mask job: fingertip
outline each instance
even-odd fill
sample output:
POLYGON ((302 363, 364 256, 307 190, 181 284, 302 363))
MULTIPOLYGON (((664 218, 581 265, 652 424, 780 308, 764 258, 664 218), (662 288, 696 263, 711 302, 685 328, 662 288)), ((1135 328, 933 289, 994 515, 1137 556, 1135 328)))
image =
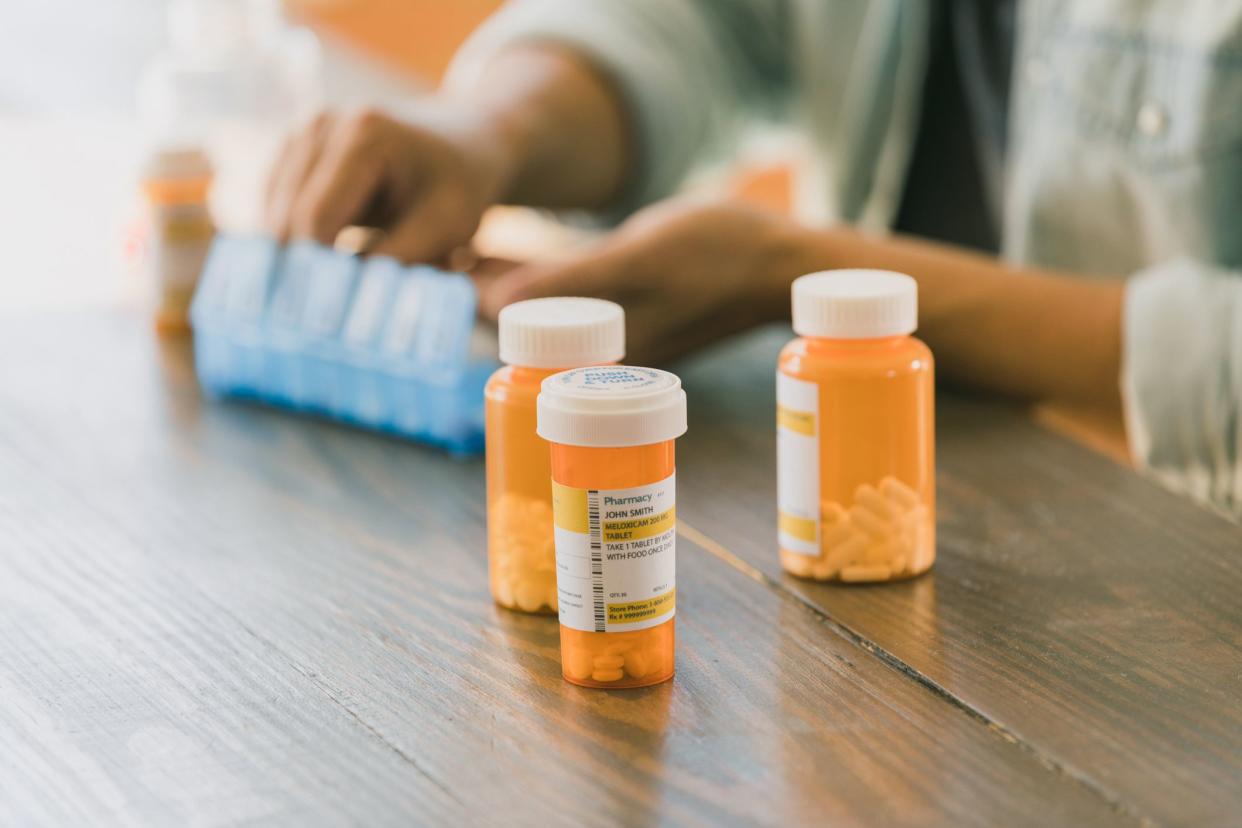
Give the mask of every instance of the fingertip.
POLYGON ((288 235, 298 238, 308 238, 324 245, 331 245, 340 231, 345 225, 340 223, 327 203, 322 198, 311 197, 295 207, 287 227, 288 235))
POLYGON ((290 206, 284 198, 273 199, 267 204, 264 215, 264 228, 270 236, 283 242, 287 240, 290 234, 291 226, 290 206))
POLYGON ((314 213, 308 222, 306 235, 313 239, 320 244, 332 247, 338 234, 347 225, 325 211, 314 213))
POLYGON ((283 244, 285 240, 284 223, 277 214, 269 210, 264 217, 263 224, 263 231, 271 238, 283 244))

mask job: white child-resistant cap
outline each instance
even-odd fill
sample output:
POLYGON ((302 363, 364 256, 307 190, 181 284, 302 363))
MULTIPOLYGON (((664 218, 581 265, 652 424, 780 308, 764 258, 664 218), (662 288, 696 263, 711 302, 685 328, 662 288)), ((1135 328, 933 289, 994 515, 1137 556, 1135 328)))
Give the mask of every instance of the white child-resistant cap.
POLYGON ((546 440, 565 445, 592 447, 627 447, 653 444, 677 438, 687 430, 686 396, 676 375, 656 369, 624 366, 593 366, 562 372, 547 378, 543 381, 537 404, 537 434, 546 440))
POLYGON ((792 319, 795 332, 804 336, 850 339, 872 338, 910 334, 917 328, 917 283, 910 276, 892 271, 859 269, 825 271, 806 275, 794 280, 792 287, 792 319))
POLYGON ((517 302, 502 308, 498 317, 499 359, 506 364, 538 368, 567 368, 616 362, 622 359, 625 353, 625 322, 623 309, 615 303, 599 299, 575 297, 552 297, 517 302))

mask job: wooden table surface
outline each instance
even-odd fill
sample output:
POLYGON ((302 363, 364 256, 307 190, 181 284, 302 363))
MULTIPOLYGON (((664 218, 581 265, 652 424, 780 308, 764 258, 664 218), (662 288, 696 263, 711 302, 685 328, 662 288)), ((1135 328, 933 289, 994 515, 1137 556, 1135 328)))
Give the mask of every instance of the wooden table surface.
POLYGON ((763 331, 680 366, 690 397, 691 430, 678 446, 679 567, 678 672, 674 682, 638 691, 590 691, 560 680, 556 621, 510 614, 491 605, 486 587, 483 466, 409 444, 256 406, 201 400, 185 345, 159 343, 133 315, 54 314, 0 320, 0 824, 725 825, 729 824, 1078 825, 1240 825, 1242 808, 1242 529, 1033 424, 1017 409, 942 395, 938 412, 939 559, 931 575, 875 588, 817 585, 781 575, 774 550, 773 364, 785 332, 763 331))

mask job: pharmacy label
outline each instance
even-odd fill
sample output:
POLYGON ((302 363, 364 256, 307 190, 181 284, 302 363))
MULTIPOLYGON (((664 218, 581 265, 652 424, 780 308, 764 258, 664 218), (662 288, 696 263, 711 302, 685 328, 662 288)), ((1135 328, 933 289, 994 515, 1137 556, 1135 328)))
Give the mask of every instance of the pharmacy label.
POLYGON ((820 555, 820 507, 819 503, 820 475, 820 432, 819 389, 817 384, 794 378, 777 371, 777 463, 778 541, 781 548, 795 553, 816 556, 820 555))
POLYGON ((663 623, 675 615, 675 474, 656 483, 627 489, 579 489, 552 482, 555 531, 556 568, 560 623, 574 629, 591 632, 619 632, 646 629, 663 623))

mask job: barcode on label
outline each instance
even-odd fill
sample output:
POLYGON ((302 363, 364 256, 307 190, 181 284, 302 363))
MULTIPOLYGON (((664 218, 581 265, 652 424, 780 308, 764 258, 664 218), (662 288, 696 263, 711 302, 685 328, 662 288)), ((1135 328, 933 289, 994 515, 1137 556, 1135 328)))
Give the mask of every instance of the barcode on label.
POLYGON ((606 611, 603 570, 602 530, 600 516, 600 499, 598 490, 588 490, 587 494, 588 530, 590 550, 594 617, 594 627, 596 632, 606 632, 606 611))

